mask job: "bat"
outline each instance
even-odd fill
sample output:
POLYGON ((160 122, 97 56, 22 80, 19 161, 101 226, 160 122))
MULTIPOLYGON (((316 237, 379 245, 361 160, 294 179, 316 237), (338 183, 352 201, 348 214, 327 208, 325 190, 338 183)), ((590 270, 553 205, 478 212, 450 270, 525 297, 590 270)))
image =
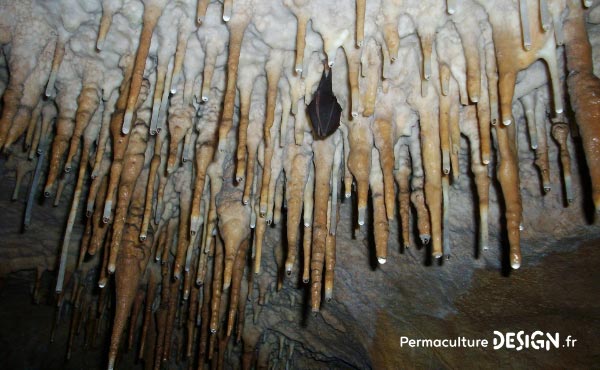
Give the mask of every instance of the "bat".
POLYGON ((313 136, 317 139, 324 139, 336 131, 340 124, 340 118, 342 109, 335 96, 332 89, 332 72, 324 70, 318 87, 310 103, 307 108, 311 121, 313 129, 313 136))

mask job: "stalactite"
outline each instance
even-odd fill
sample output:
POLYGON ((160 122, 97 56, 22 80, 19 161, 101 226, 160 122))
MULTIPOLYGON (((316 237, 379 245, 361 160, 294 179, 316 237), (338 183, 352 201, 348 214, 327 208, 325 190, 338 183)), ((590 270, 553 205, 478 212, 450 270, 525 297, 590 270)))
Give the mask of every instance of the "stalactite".
POLYGON ((150 224, 151 214, 153 204, 154 193, 156 180, 156 176, 160 162, 160 155, 165 138, 163 137, 166 135, 156 135, 154 141, 153 153, 150 165, 148 182, 147 185, 145 201, 145 206, 142 225, 139 238, 142 241, 146 240, 148 228, 150 224))
POLYGON ((125 58, 126 65, 128 66, 124 72, 124 77, 123 82, 119 90, 119 97, 116 103, 114 112, 111 118, 109 127, 112 139, 112 161, 110 171, 108 188, 103 211, 103 220, 106 224, 110 219, 110 215, 112 210, 113 194, 115 193, 122 170, 122 162, 129 140, 129 135, 122 136, 120 129, 121 121, 127 107, 127 94, 129 90, 130 82, 133 70, 129 65, 130 57, 125 58))
POLYGON ((139 43, 128 88, 126 90, 128 94, 126 106, 122 123, 122 133, 126 135, 130 132, 134 117, 133 117, 142 85, 144 72, 146 61, 149 51, 152 35, 155 27, 162 13, 163 9, 168 0, 144 0, 143 24, 140 36, 139 43))
POLYGON ((420 134, 422 150, 423 164, 425 175, 424 189, 426 202, 431 222, 432 255, 437 258, 443 256, 442 241, 442 218, 441 169, 441 159, 439 134, 439 124, 435 117, 435 112, 430 111, 420 111, 420 134))
MULTIPOLYGON (((144 156, 148 138, 147 127, 142 120, 142 124, 136 125, 129 141, 126 152, 123 158, 123 170, 121 173, 119 184, 115 191, 117 195, 117 201, 114 220, 110 255, 108 269, 109 273, 114 273, 119 253, 123 229, 129 209, 133 190, 136 182, 144 164, 144 156)), ((110 183, 108 193, 110 196, 110 183)), ((138 228, 138 239, 139 237, 139 226, 138 228)))
POLYGON ((401 221, 401 225, 402 241, 405 248, 411 247, 410 229, 409 231, 410 219, 410 187, 409 182, 411 173, 409 159, 408 147, 399 142, 396 157, 397 164, 394 172, 394 176, 399 189, 398 193, 399 213, 401 221))
POLYGON ((564 25, 565 39, 565 51, 567 62, 568 75, 567 82, 571 102, 582 139, 583 146, 592 182, 592 198, 596 210, 600 211, 600 166, 596 165, 599 160, 598 138, 600 134, 598 126, 592 123, 597 121, 600 112, 596 103, 596 92, 600 87, 600 80, 593 73, 593 65, 591 55, 591 47, 588 40, 582 11, 577 1, 568 0, 569 15, 564 25))
POLYGON ((236 86, 241 46, 246 28, 249 22, 248 15, 243 13, 234 15, 232 20, 228 23, 230 32, 229 46, 229 50, 227 74, 227 85, 223 105, 223 111, 219 128, 219 146, 220 152, 224 150, 223 146, 227 135, 233 125, 234 106, 236 94, 236 86))
POLYGON ((350 126, 349 134, 350 150, 348 162, 348 167, 352 173, 357 183, 358 205, 358 225, 364 225, 369 187, 369 178, 371 162, 371 149, 373 145, 372 138, 372 134, 368 122, 361 120, 350 126))
POLYGON ((482 250, 487 250, 489 245, 488 228, 489 191, 490 181, 488 174, 488 169, 486 165, 482 163, 479 157, 479 152, 480 140, 478 134, 478 128, 477 123, 476 110, 469 107, 471 109, 465 109, 464 114, 461 120, 461 132, 465 134, 469 140, 471 155, 471 169, 475 178, 475 184, 477 192, 479 217, 479 236, 478 240, 479 246, 482 250))
POLYGON ((320 308, 322 283, 323 266, 326 252, 326 239, 329 234, 327 226, 328 216, 328 201, 330 197, 330 180, 336 143, 339 144, 340 137, 339 133, 331 136, 324 140, 317 140, 313 142, 313 150, 315 154, 315 158, 320 158, 315 163, 315 174, 314 197, 315 201, 314 216, 312 225, 312 248, 310 261, 311 277, 311 307, 313 312, 318 312, 320 308))
POLYGON ((108 368, 114 369, 116 357, 124 327, 135 297, 142 274, 150 258, 153 238, 149 237, 145 242, 140 243, 138 238, 143 212, 143 205, 146 185, 144 176, 140 176, 133 192, 129 215, 127 218, 127 223, 123 237, 123 248, 120 257, 117 261, 118 266, 115 277, 117 296, 117 303, 113 330, 110 344, 108 368))
POLYGON ((223 244, 218 236, 215 243, 215 252, 213 262, 212 286, 211 289, 212 294, 210 310, 210 320, 208 320, 211 337, 216 333, 219 327, 219 321, 218 319, 221 302, 222 286, 221 280, 223 275, 223 267, 224 257, 223 244))
POLYGON ((380 74, 380 67, 381 59, 379 53, 380 49, 376 46, 374 41, 370 40, 366 46, 366 55, 363 54, 362 69, 364 74, 366 74, 366 87, 365 87, 362 100, 363 104, 363 116, 366 117, 373 115, 375 107, 377 92, 381 77, 380 74))
POLYGON ((59 169, 62 158, 67 148, 69 140, 72 135, 74 127, 74 122, 76 111, 72 105, 78 90, 71 83, 68 89, 61 90, 61 94, 57 95, 58 115, 56 125, 56 133, 52 144, 52 148, 50 160, 50 168, 47 177, 44 193, 46 197, 50 196, 56 180, 59 175, 59 169))
POLYGON ((379 164, 379 153, 374 150, 372 156, 372 161, 370 177, 370 184, 372 196, 373 208, 373 225, 375 244, 376 254, 377 260, 379 264, 385 264, 387 260, 387 253, 389 230, 385 212, 385 204, 382 168, 379 164))
POLYGON ((53 57, 51 70, 47 84, 45 92, 45 96, 48 97, 52 96, 54 89, 55 82, 65 53, 65 37, 63 32, 60 32, 57 38, 54 51, 54 57, 53 57))
POLYGON ((551 132, 554 139, 558 142, 560 150, 560 158, 562 167, 563 179, 565 187, 565 195, 568 204, 572 203, 574 199, 572 188, 571 171, 571 167, 569 151, 567 145, 567 141, 569 134, 569 129, 566 123, 562 122, 553 123, 551 132))
POLYGON ((551 189, 549 162, 547 138, 546 125, 546 109, 541 92, 538 88, 535 93, 535 107, 534 118, 536 130, 537 144, 538 144, 535 153, 536 158, 535 163, 541 173, 543 191, 548 193, 551 189))
POLYGON ((498 143, 499 159, 500 163, 497 169, 498 175, 498 179, 501 185, 506 207, 505 213, 510 250, 509 257, 511 267, 515 269, 519 268, 521 264, 520 237, 520 231, 522 212, 522 206, 519 185, 519 179, 515 138, 516 133, 515 124, 508 126, 496 126, 496 132, 498 143))
POLYGON ((171 108, 169 108, 169 117, 168 122, 170 139, 169 137, 169 150, 167 166, 167 173, 171 174, 176 170, 180 163, 179 164, 178 152, 187 131, 191 128, 194 112, 193 107, 189 106, 184 106, 182 101, 183 97, 181 93, 171 99, 171 108))
POLYGON ((100 101, 99 92, 95 86, 84 86, 78 98, 78 106, 75 118, 75 124, 73 133, 71 137, 70 147, 65 165, 65 171, 69 172, 71 169, 71 163, 79 147, 79 142, 84 131, 90 122, 91 119, 99 105, 100 101))
POLYGON ((378 155, 381 167, 383 177, 385 209, 387 215, 387 219, 391 221, 395 218, 395 192, 393 172, 394 164, 393 139, 394 135, 393 126, 389 120, 383 119, 375 119, 374 124, 372 129, 373 133, 375 147, 378 149, 378 155))
POLYGON ((247 252, 249 243, 249 239, 246 239, 241 242, 237 255, 235 257, 232 276, 232 285, 230 295, 229 313, 227 319, 227 337, 231 336, 236 315, 240 301, 242 301, 246 298, 241 294, 241 287, 246 261, 247 252))
POLYGON ((264 143, 264 161, 260 197, 260 206, 259 211, 261 217, 265 217, 270 204, 268 196, 269 186, 272 176, 272 162, 276 139, 272 138, 271 132, 275 122, 275 113, 279 80, 281 75, 283 59, 283 53, 278 51, 274 51, 265 68, 267 72, 267 99, 266 112, 263 137, 264 143))
POLYGON ((225 185, 217 199, 217 212, 219 216, 219 230, 224 243, 224 261, 223 284, 223 289, 227 290, 231 284, 232 275, 234 271, 234 264, 242 243, 248 238, 249 234, 250 213, 249 207, 243 205, 241 201, 242 194, 241 189, 228 186, 233 181, 225 181, 225 185))
POLYGON ((189 227, 190 227, 190 217, 192 192, 191 189, 191 163, 188 163, 179 171, 181 175, 176 177, 176 190, 179 194, 179 217, 178 238, 173 269, 173 277, 177 280, 179 280, 185 267, 185 261, 191 234, 189 227))

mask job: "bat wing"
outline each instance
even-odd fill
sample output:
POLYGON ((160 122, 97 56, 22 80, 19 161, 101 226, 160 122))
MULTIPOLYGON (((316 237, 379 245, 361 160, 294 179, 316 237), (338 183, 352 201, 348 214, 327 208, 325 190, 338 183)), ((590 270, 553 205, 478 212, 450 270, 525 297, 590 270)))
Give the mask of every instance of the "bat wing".
POLYGON ((308 106, 308 111, 312 124, 314 133, 316 138, 324 138, 336 131, 340 124, 340 120, 342 109, 332 91, 331 72, 326 76, 325 72, 324 72, 318 88, 311 102, 308 106))

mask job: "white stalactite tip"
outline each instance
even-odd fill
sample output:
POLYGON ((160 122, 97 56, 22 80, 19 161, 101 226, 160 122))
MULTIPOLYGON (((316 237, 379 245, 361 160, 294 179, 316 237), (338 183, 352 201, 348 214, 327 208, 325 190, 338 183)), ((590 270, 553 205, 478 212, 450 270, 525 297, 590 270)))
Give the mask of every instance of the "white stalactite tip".
POLYGON ((209 99, 208 97, 203 95, 201 98, 202 101, 206 103, 206 101, 207 103, 209 99))
POLYGON ((387 259, 383 257, 377 257, 378 263, 381 265, 385 264, 387 261, 387 259))
POLYGON ((142 242, 144 242, 145 241, 147 237, 146 234, 140 234, 139 236, 139 240, 142 242))
POLYGON ((359 113, 356 111, 352 111, 351 115, 354 119, 355 118, 359 116, 359 113))
POLYGON ((70 173, 72 168, 71 163, 67 163, 66 165, 65 163, 65 167, 64 169, 65 173, 70 173))
POLYGON ((103 223, 107 224, 110 219, 110 217, 112 206, 112 201, 106 201, 103 213, 103 223))
POLYGON ((224 14, 223 15, 223 21, 227 22, 231 19, 230 15, 224 14))
POLYGON ((423 245, 427 245, 429 243, 430 239, 430 235, 424 234, 425 235, 420 235, 420 239, 421 239, 423 245))
POLYGON ((311 224, 310 223, 306 223, 305 221, 304 226, 306 228, 310 228, 311 226, 311 224))
POLYGON ((583 3, 586 8, 587 8, 593 5, 593 0, 584 0, 583 3))
POLYGON ((365 223, 366 208, 359 208, 358 211, 358 224, 359 226, 363 226, 365 223))
POLYGON ((507 120, 503 120, 503 122, 502 122, 504 126, 508 126, 511 125, 512 121, 513 120, 509 119, 507 120))
POLYGON ((347 198, 347 199, 351 197, 351 193, 345 193, 345 198, 347 198))
POLYGON ((332 61, 328 61, 328 66, 331 68, 334 66, 335 62, 336 61, 330 60, 332 61))
POLYGON ((520 223, 519 226, 519 230, 522 231, 524 230, 524 227, 522 223, 520 223))
POLYGON ((511 268, 515 270, 519 269, 521 265, 521 263, 519 262, 513 262, 515 263, 511 263, 511 268))
POLYGON ((133 116, 133 112, 127 111, 124 117, 124 119, 122 127, 122 133, 126 135, 129 134, 131 127, 131 123, 133 116))
POLYGON ((433 257, 437 259, 440 259, 443 255, 442 253, 438 252, 434 253, 433 252, 433 257))

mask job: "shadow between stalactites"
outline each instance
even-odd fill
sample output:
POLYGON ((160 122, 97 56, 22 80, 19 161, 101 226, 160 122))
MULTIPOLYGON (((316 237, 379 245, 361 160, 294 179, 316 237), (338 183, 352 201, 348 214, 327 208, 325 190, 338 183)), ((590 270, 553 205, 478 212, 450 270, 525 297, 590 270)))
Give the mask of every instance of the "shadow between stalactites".
MULTIPOLYGON (((308 322, 310 318, 311 309, 310 304, 310 280, 308 283, 304 283, 302 279, 303 271, 303 266, 311 261, 306 261, 304 257, 303 242, 306 229, 302 221, 300 225, 300 231, 298 235, 298 245, 296 262, 293 267, 291 275, 296 277, 296 289, 300 290, 302 298, 301 301, 301 305, 300 326, 304 328, 308 327, 308 322)), ((291 276, 287 278, 291 278, 291 276)))
POLYGON ((499 214, 499 223, 498 242, 500 250, 500 261, 501 267, 500 272, 502 276, 509 277, 511 273, 512 269, 510 265, 510 248, 508 236, 508 232, 506 218, 506 208, 504 196, 502 189, 494 171, 492 171, 492 175, 490 177, 490 191, 492 186, 497 196, 497 202, 499 214))
POLYGON ((373 213, 374 211, 372 199, 372 194, 369 190, 368 196, 367 209, 364 226, 367 232, 365 241, 367 246, 369 266, 372 271, 375 271, 379 265, 377 260, 375 239, 374 232, 374 226, 373 224, 374 220, 373 213))
MULTIPOLYGON (((273 223, 269 226, 275 230, 279 226, 280 241, 279 246, 281 249, 281 260, 277 267, 277 285, 281 284, 282 290, 286 279, 290 279, 292 277, 287 275, 285 269, 285 263, 289 252, 289 248, 287 234, 287 213, 284 206, 282 204, 281 214, 280 225, 276 225, 273 223)), ((278 262, 274 250, 274 255, 276 262, 278 262)), ((297 248, 297 253, 299 250, 297 248)))
MULTIPOLYGON (((478 259, 481 255, 481 251, 483 246, 480 243, 481 241, 479 237, 481 230, 481 226, 479 220, 480 220, 479 197, 475 180, 475 176, 469 165, 469 169, 466 173, 469 178, 469 186, 470 192, 473 196, 472 203, 472 214, 475 220, 474 224, 473 243, 473 255, 474 259, 478 259)), ((465 154, 467 159, 466 162, 470 164, 472 160, 471 149, 471 145, 470 141, 461 136, 462 141, 466 141, 468 149, 465 154)), ((488 210, 489 208, 489 191, 488 193, 488 210)), ((488 166, 492 166, 491 162, 488 166)))

